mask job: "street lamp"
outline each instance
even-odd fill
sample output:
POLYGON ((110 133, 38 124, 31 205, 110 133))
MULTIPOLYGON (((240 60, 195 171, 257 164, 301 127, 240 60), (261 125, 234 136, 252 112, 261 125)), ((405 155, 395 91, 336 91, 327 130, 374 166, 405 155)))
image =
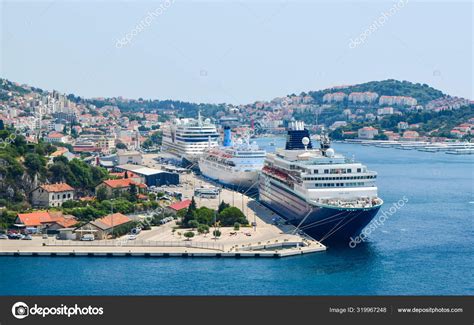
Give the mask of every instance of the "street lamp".
POLYGON ((113 217, 114 219, 113 212, 113 200, 115 199, 112 199, 110 200, 111 204, 111 220, 112 228, 111 226, 112 230, 111 231, 113 237, 114 230, 114 226, 113 217))
POLYGON ((217 220, 216 222, 217 214, 217 210, 215 210, 214 213, 214 233, 213 231, 214 236, 214 240, 216 240, 217 236, 216 238, 217 231, 216 233, 217 227, 217 220))

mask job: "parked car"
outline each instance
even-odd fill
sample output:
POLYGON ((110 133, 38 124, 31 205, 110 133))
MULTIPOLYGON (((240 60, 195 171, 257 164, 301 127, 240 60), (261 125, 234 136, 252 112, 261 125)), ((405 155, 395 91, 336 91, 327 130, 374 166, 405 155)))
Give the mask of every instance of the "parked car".
POLYGON ((94 235, 92 234, 85 234, 79 239, 82 241, 94 241, 95 239, 94 235))
POLYGON ((8 236, 4 234, 0 234, 0 239, 8 239, 8 236))
POLYGON ((132 234, 128 236, 128 240, 134 240, 138 237, 136 235, 132 234))
POLYGON ((18 233, 10 233, 7 235, 9 239, 15 239, 13 240, 17 239, 16 240, 20 239, 22 235, 18 233))
POLYGON ((164 224, 172 221, 175 219, 172 217, 167 217, 161 220, 160 221, 161 224, 164 224))
POLYGON ((25 235, 20 239, 25 240, 32 240, 32 236, 28 234, 26 235, 25 235))

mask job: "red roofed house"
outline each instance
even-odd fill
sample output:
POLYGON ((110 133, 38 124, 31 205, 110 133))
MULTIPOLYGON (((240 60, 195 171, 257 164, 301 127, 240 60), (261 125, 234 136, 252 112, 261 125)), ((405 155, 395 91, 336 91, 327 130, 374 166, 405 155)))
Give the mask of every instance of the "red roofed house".
POLYGON ((89 233, 93 233, 96 239, 105 239, 111 235, 115 227, 121 226, 126 224, 132 221, 130 218, 120 213, 114 213, 95 220, 90 222, 75 230, 79 239, 83 234, 89 233))
POLYGON ((375 128, 368 126, 366 127, 364 127, 358 130, 358 138, 361 139, 373 139, 374 137, 374 136, 378 135, 378 130, 375 128))
POLYGON ((56 143, 62 142, 63 143, 67 143, 68 137, 65 135, 59 132, 50 132, 47 137, 44 137, 45 142, 56 143))
POLYGON ((452 129, 450 132, 451 135, 458 138, 461 138, 466 134, 462 132, 461 131, 456 129, 452 129))
POLYGON ((420 137, 419 133, 415 131, 408 130, 404 132, 403 133, 403 139, 407 140, 418 140, 419 136, 420 137))
POLYGON ((187 199, 188 200, 182 200, 184 201, 177 202, 168 206, 167 208, 174 212, 177 212, 183 209, 187 209, 191 203, 191 200, 187 199))
POLYGON ((72 227, 78 223, 77 219, 72 215, 65 215, 60 211, 49 211, 50 219, 51 217, 51 222, 47 222, 46 225, 48 230, 55 230, 72 227))
POLYGON ((21 224, 28 228, 33 229, 40 230, 44 228, 46 224, 47 223, 52 221, 51 217, 47 211, 39 211, 35 212, 22 214, 18 214, 18 215, 15 221, 16 224, 21 224))
POLYGON ((59 183, 55 184, 45 184, 41 185, 32 191, 32 206, 50 207, 48 206, 55 207, 60 206, 66 201, 74 199, 74 188, 65 183, 59 183))
POLYGON ((36 229, 38 232, 45 228, 54 230, 71 227, 77 223, 76 217, 69 215, 63 215, 61 211, 37 211, 35 212, 19 214, 18 215, 14 223, 23 225, 27 228, 32 229, 36 229))
POLYGON ((129 191, 132 184, 136 186, 139 189, 145 189, 147 185, 140 183, 139 183, 135 180, 128 178, 126 179, 116 179, 106 180, 104 181, 96 187, 96 195, 98 191, 101 187, 105 188, 107 193, 107 197, 111 197, 124 192, 129 191))

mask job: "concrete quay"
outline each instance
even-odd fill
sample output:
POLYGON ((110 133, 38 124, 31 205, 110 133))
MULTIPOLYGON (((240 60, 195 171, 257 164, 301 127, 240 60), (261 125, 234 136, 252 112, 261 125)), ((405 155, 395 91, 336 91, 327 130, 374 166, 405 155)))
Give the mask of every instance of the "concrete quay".
POLYGON ((229 250, 212 248, 201 248, 197 247, 201 243, 195 243, 189 242, 189 246, 150 246, 145 243, 121 244, 120 241, 98 241, 85 244, 80 242, 58 243, 61 241, 48 241, 37 237, 30 241, 11 240, 7 240, 0 242, 0 256, 19 256, 42 257, 46 256, 57 257, 151 257, 262 257, 283 257, 299 255, 317 252, 326 250, 324 246, 310 243, 300 247, 294 243, 285 243, 265 245, 246 245, 242 248, 234 248, 229 250), (285 244, 289 247, 285 248, 285 244))

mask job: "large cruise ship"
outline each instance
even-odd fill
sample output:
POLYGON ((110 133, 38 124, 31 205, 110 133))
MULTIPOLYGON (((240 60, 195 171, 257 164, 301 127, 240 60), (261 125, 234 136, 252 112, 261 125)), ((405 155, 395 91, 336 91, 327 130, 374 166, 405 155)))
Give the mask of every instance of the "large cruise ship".
POLYGON ((258 176, 262 168, 266 154, 266 150, 261 150, 255 142, 250 143, 249 138, 243 139, 238 139, 235 144, 232 141, 231 129, 227 127, 224 130, 224 135, 223 146, 209 149, 201 157, 199 161, 199 167, 203 175, 224 184, 240 190, 258 190, 258 176))
POLYGON ((363 229, 376 215, 383 202, 378 196, 375 181, 377 173, 369 170, 362 164, 335 153, 334 149, 330 148, 330 142, 327 136, 321 135, 320 149, 313 149, 309 133, 302 122, 291 122, 288 129, 286 147, 268 155, 259 180, 259 200, 301 230, 313 238, 322 242, 349 242, 351 237, 359 235, 363 229))
POLYGON ((162 146, 164 150, 172 153, 183 159, 186 163, 196 163, 205 150, 218 146, 218 142, 217 142, 219 135, 215 125, 211 123, 210 119, 206 119, 203 121, 199 112, 197 119, 188 118, 182 119, 177 119, 171 124, 164 128, 163 133, 162 146))

